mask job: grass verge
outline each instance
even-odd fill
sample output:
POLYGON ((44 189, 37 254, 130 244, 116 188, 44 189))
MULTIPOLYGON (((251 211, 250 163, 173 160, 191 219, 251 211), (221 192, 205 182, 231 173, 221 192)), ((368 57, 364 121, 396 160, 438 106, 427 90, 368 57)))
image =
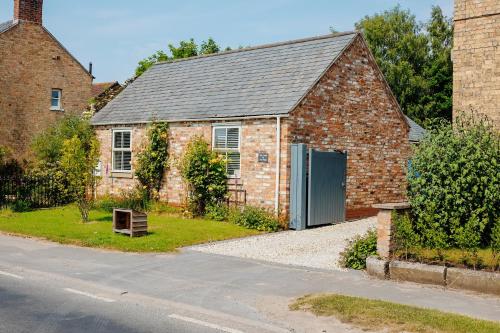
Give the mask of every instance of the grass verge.
POLYGON ((133 238, 112 232, 112 214, 99 210, 93 210, 90 215, 91 223, 81 223, 77 207, 73 205, 68 206, 21 213, 15 213, 9 210, 0 211, 0 231, 18 235, 37 237, 64 244, 69 244, 81 246, 111 249, 134 252, 162 252, 173 251, 177 248, 185 246, 258 234, 260 232, 223 222, 218 222, 200 219, 185 219, 177 215, 154 213, 148 215, 148 229, 150 233, 146 236, 133 238))
POLYGON ((290 306, 291 311, 306 310, 320 316, 334 316, 342 322, 367 330, 382 330, 393 333, 399 332, 430 333, 493 333, 500 332, 500 323, 470 318, 465 316, 438 311, 377 300, 371 300, 362 298, 338 295, 310 295, 300 298, 290 306))

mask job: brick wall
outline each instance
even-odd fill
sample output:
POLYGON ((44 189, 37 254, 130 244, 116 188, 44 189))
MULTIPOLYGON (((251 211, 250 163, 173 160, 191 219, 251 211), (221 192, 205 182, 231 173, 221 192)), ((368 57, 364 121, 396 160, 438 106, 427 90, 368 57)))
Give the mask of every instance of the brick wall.
MULTIPOLYGON (((276 119, 257 119, 230 123, 241 125, 241 176, 238 181, 242 184, 247 193, 247 203, 253 205, 260 206, 270 210, 274 209, 276 148, 276 119), (269 157, 268 163, 258 163, 258 152, 266 152, 269 157)), ((208 122, 184 122, 180 123, 171 123, 169 130, 169 168, 164 177, 164 185, 160 193, 162 199, 173 204, 184 204, 186 197, 186 188, 177 166, 184 149, 193 135, 202 135, 209 143, 212 139, 212 124, 208 122)), ((97 132, 101 145, 101 158, 103 174, 98 189, 98 195, 119 195, 123 189, 130 189, 136 184, 136 180, 132 178, 132 174, 112 174, 111 155, 112 128, 129 128, 133 130, 132 135, 133 153, 132 158, 134 163, 137 153, 146 141, 146 125, 125 126, 115 125, 117 126, 97 126, 97 132)), ((287 157, 286 143, 282 141, 282 158, 284 162, 282 169, 281 205, 287 207, 286 166, 287 157)), ((285 139, 286 129, 282 129, 282 138, 285 139)))
POLYGON ((0 145, 9 147, 17 158, 30 158, 29 147, 32 137, 66 114, 78 114, 85 110, 88 101, 91 96, 91 78, 79 64, 39 25, 25 22, 21 22, 17 26, 0 35, 0 145), (51 111, 51 88, 63 89, 62 106, 66 112, 51 111))
POLYGON ((453 107, 455 116, 458 111, 468 111, 472 108, 477 111, 485 114, 491 118, 496 126, 500 129, 500 108, 499 104, 500 98, 500 0, 455 0, 453 64, 454 68, 453 83, 453 107))
POLYGON ((387 202, 399 202, 405 200, 405 177, 408 157, 411 149, 408 140, 408 127, 373 60, 362 38, 358 36, 351 46, 341 56, 295 110, 287 121, 290 125, 289 141, 293 143, 307 143, 309 148, 316 148, 324 150, 346 150, 348 154, 347 171, 347 216, 352 217, 373 214, 372 204, 387 202))

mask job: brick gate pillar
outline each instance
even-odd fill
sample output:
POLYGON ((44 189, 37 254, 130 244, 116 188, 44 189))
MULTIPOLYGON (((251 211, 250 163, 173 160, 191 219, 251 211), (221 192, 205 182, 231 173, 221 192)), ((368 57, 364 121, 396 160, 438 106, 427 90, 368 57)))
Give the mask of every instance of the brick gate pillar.
POLYGON ((410 207, 409 203, 405 202, 401 203, 389 203, 379 204, 373 205, 373 208, 379 209, 377 216, 377 252, 380 257, 385 259, 389 258, 391 254, 394 247, 393 234, 394 227, 393 223, 392 216, 393 211, 403 211, 409 209, 410 207))

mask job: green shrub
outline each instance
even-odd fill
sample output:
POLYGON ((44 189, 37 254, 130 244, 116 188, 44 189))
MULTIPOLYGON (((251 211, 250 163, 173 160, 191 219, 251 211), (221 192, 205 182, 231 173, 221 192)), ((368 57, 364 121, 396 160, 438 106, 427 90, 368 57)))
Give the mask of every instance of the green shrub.
POLYGON ((167 204, 167 203, 159 201, 152 201, 150 205, 149 210, 151 212, 162 214, 178 214, 182 213, 182 209, 179 207, 175 207, 167 204))
POLYGON ((105 196, 101 198, 96 202, 95 207, 98 209, 108 212, 112 212, 114 208, 126 208, 133 209, 139 211, 145 212, 150 210, 152 204, 149 200, 146 192, 141 187, 137 186, 131 190, 123 190, 120 196, 105 196))
POLYGON ((397 252, 401 251, 404 255, 406 261, 410 255, 418 255, 418 253, 413 253, 419 250, 420 246, 420 237, 414 230, 410 214, 409 213, 399 214, 395 210, 392 214, 392 218, 394 222, 394 241, 395 251, 397 252))
POLYGON ((469 115, 459 114, 453 124, 440 123, 431 128, 430 132, 416 148, 408 175, 408 194, 414 217, 414 230, 419 236, 424 247, 439 249, 457 247, 474 254, 478 247, 488 246, 491 242, 491 231, 494 226, 494 222, 500 218, 500 141, 499 134, 486 119, 476 114, 469 115))
POLYGON ((223 156, 212 151, 209 145, 202 136, 194 136, 188 144, 179 164, 181 173, 189 188, 188 205, 190 212, 196 216, 203 216, 207 206, 220 203, 225 199, 228 190, 227 181, 226 161, 223 156))
POLYGON ((278 219, 271 213, 261 208, 254 207, 250 206, 245 206, 243 210, 235 209, 231 209, 227 220, 231 223, 245 227, 251 229, 255 229, 260 231, 273 232, 280 230, 280 225, 278 219))
POLYGON ((26 212, 31 210, 32 209, 31 204, 31 202, 26 200, 17 200, 11 204, 11 210, 15 212, 26 212))
POLYGON ((159 200, 159 193, 168 160, 168 123, 164 122, 153 122, 149 127, 147 135, 148 141, 142 151, 138 153, 135 174, 140 183, 144 188, 150 200, 159 200))
POLYGON ((205 216, 208 219, 218 221, 223 221, 228 219, 229 211, 229 209, 226 203, 219 203, 215 204, 211 204, 206 207, 206 211, 205 216))
POLYGON ((495 263, 495 269, 499 269, 500 257, 500 219, 497 219, 493 228, 492 227, 491 238, 491 249, 492 253, 495 263))
POLYGON ((360 270, 366 268, 366 259, 370 256, 377 255, 377 235, 375 230, 369 230, 365 235, 361 236, 356 236, 354 239, 350 240, 345 250, 341 253, 340 264, 343 267, 355 269, 360 270))

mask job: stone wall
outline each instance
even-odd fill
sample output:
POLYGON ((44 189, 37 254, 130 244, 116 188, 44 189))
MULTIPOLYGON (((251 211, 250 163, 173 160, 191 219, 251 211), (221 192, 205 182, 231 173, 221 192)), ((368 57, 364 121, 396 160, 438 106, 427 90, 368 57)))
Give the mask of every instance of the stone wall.
POLYGON ((454 67, 453 84, 453 102, 454 116, 459 111, 469 111, 473 109, 490 117, 497 128, 500 128, 500 0, 455 0, 454 25, 454 45, 452 58, 454 67))
MULTIPOLYGON (((275 187, 276 175, 275 171, 276 155, 276 119, 257 119, 229 123, 241 126, 241 176, 238 180, 247 194, 247 203, 253 205, 260 206, 270 210, 274 210, 275 187), (267 163, 258 162, 258 152, 264 152, 268 154, 269 159, 267 163)), ((186 188, 177 166, 184 149, 193 135, 201 135, 210 143, 212 139, 212 122, 183 122, 181 123, 171 123, 169 130, 169 168, 164 177, 164 185, 160 193, 162 199, 172 204, 184 204, 186 199, 186 188)), ((112 128, 129 128, 133 130, 132 135, 133 155, 132 153, 133 165, 136 158, 136 154, 146 142, 146 125, 125 126, 115 125, 117 126, 97 126, 97 132, 101 145, 102 179, 98 188, 98 195, 120 195, 123 190, 131 189, 136 183, 132 173, 112 174, 111 158, 112 128)), ((287 160, 286 142, 282 141, 282 158, 284 162, 281 173, 282 184, 280 201, 283 208, 287 206, 286 168, 287 160)), ((282 126, 283 141, 286 134, 286 126, 282 126)))
POLYGON ((347 168, 347 216, 351 218, 376 214, 371 205, 386 202, 399 202, 405 200, 405 176, 411 148, 408 139, 409 129, 397 105, 361 36, 358 36, 351 46, 347 49, 292 113, 289 120, 290 126, 289 140, 293 143, 306 143, 308 147, 324 150, 346 150, 348 155, 347 168))
POLYGON ((91 76, 45 31, 41 25, 21 21, 18 25, 0 35, 0 145, 9 147, 15 158, 24 159, 30 159, 29 147, 32 139, 35 135, 66 114, 78 114, 85 110, 91 94, 91 76), (62 105, 64 112, 50 110, 51 104, 51 88, 62 89, 62 105))

